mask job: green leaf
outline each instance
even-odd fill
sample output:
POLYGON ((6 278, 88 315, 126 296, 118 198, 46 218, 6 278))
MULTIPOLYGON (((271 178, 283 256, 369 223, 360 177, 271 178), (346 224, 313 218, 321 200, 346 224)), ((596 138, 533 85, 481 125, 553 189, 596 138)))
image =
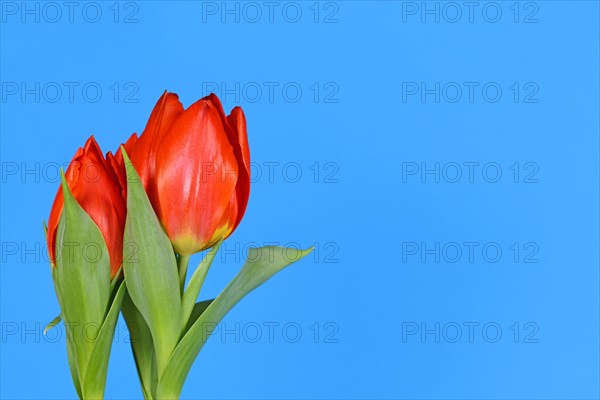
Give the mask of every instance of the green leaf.
POLYGON ((137 251, 135 257, 127 257, 123 264, 125 278, 131 299, 147 323, 153 339, 159 373, 163 370, 180 337, 182 328, 182 313, 178 273, 175 256, 169 239, 163 230, 154 212, 136 171, 122 148, 128 178, 127 197, 127 216, 125 225, 124 244, 128 246, 134 245, 137 251))
POLYGON ((114 289, 117 283, 120 282, 121 275, 123 267, 122 263, 121 265, 117 271, 117 272, 110 283, 110 289, 111 293, 114 293, 114 289))
POLYGON ((67 350, 67 355, 69 367, 74 385, 77 393, 80 399, 83 398, 81 385, 79 369, 77 359, 77 355, 75 342, 71 339, 70 334, 66 334, 67 350))
POLYGON ((110 268, 109 253, 100 230, 87 213, 82 209, 73 196, 66 182, 64 174, 61 174, 64 205, 57 231, 56 244, 56 266, 53 276, 67 333, 67 341, 73 341, 69 344, 72 360, 77 365, 77 372, 80 382, 85 374, 88 362, 94 346, 89 334, 90 327, 100 327, 104 322, 110 298, 110 268))
POLYGON ((189 321, 184 329, 183 334, 185 335, 187 332, 201 315, 215 299, 209 299, 196 303, 193 308, 190 315, 189 321))
POLYGON ((128 328, 130 337, 130 341, 143 393, 145 399, 152 399, 156 389, 156 385, 158 380, 156 368, 156 358, 151 333, 143 317, 130 298, 129 294, 126 294, 123 303, 122 312, 128 328))
POLYGON ((82 390, 85 399, 102 399, 104 396, 104 391, 111 348, 118 317, 126 290, 126 285, 123 281, 119 286, 113 299, 107 315, 94 341, 94 347, 85 373, 84 384, 82 390))
MULTIPOLYGON (((78 365, 76 361, 76 354, 74 341, 70 339, 69 332, 66 336, 67 351, 67 355, 69 368, 75 388, 79 398, 82 398, 81 383, 80 385, 78 365)), ((57 284, 56 271, 55 267, 51 266, 51 270, 55 291, 61 310, 63 310, 63 305, 60 295, 60 291, 57 284)), ((66 325, 65 330, 66 332, 66 325)))
MULTIPOLYGON (((47 244, 47 239, 48 231, 47 224, 45 220, 43 220, 42 223, 43 223, 44 239, 47 244)), ((50 263, 49 261, 51 271, 53 270, 54 266, 53 262, 50 259, 50 263)), ((49 253, 48 254, 49 256, 49 253)))
POLYGON ((182 301, 183 327, 187 324, 204 281, 210 267, 219 249, 221 242, 220 242, 209 250, 197 268, 189 282, 182 297, 182 301))
POLYGON ((252 291, 285 267, 301 259, 311 252, 312 248, 303 251, 296 249, 269 246, 261 248, 250 248, 246 262, 239 273, 209 306, 202 313, 183 337, 172 355, 166 368, 160 377, 157 390, 157 398, 164 399, 174 399, 179 397, 182 387, 195 359, 212 331, 235 304, 252 291))
POLYGON ((46 335, 47 332, 55 326, 61 322, 62 318, 60 314, 57 316, 50 322, 46 325, 43 331, 43 335, 46 335))

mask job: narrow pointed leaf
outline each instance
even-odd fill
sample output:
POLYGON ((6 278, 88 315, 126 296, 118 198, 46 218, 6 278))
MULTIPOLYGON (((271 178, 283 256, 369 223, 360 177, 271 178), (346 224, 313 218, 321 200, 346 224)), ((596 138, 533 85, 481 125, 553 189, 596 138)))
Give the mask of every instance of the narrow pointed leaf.
MULTIPOLYGON (((80 384, 78 364, 76 361, 76 354, 75 345, 74 341, 70 338, 70 332, 66 332, 66 327, 65 325, 66 338, 67 356, 69 368, 75 388, 79 398, 82 398, 81 383, 80 384)), ((56 271, 55 267, 51 266, 52 279, 54 284, 55 291, 61 310, 64 310, 63 305, 60 294, 60 291, 57 284, 56 271)))
POLYGON ((182 298, 183 327, 187 324, 204 281, 210 267, 220 247, 220 243, 219 243, 208 251, 189 281, 182 298))
POLYGON ((118 317, 126 290, 125 282, 122 282, 119 286, 113 299, 109 310, 96 338, 93 342, 94 346, 85 374, 84 384, 82 389, 85 399, 100 399, 104 397, 104 391, 111 348, 118 317))
POLYGON ((80 382, 84 375, 93 347, 93 342, 86 336, 88 327, 93 326, 100 327, 106 317, 110 294, 110 268, 109 253, 101 233, 96 224, 80 206, 72 195, 62 174, 62 188, 64 200, 64 206, 57 231, 56 246, 56 265, 54 279, 60 303, 66 331, 68 331, 67 340, 72 340, 73 344, 72 349, 75 356, 80 382))
POLYGON ((214 300, 215 299, 209 299, 211 300, 207 300, 196 303, 193 308, 191 312, 190 317, 186 326, 184 329, 183 334, 187 333, 187 332, 201 315, 208 307, 214 300))
POLYGON ((133 246, 136 250, 135 257, 127 257, 123 264, 125 278, 131 299, 144 318, 151 332, 157 359, 158 371, 162 371, 180 337, 182 326, 181 300, 178 273, 175 256, 170 242, 155 214, 136 171, 122 148, 128 178, 127 197, 127 216, 125 225, 124 246, 133 246))
POLYGON ((239 273, 202 313, 183 337, 172 355, 166 368, 159 379, 157 397, 163 399, 178 399, 185 380, 196 357, 207 340, 212 330, 223 318, 235 304, 252 291, 285 267, 299 260, 311 252, 312 248, 303 251, 278 247, 269 246, 261 248, 250 248, 246 262, 239 273))
POLYGON ((67 348, 67 353, 68 363, 74 385, 77 393, 80 399, 84 398, 82 394, 81 382, 78 363, 77 362, 77 355, 75 342, 71 338, 69 332, 66 336, 67 348))
POLYGON ((145 399, 149 399, 153 398, 152 394, 155 390, 157 382, 156 359, 151 333, 143 317, 130 298, 129 294, 126 294, 123 303, 122 312, 129 331, 129 337, 135 361, 139 379, 141 384, 145 399))

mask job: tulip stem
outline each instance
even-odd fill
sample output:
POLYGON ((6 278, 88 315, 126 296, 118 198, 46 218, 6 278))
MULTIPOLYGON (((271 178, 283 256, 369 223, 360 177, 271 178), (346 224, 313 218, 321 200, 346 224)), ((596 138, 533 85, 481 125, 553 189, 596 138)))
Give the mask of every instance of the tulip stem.
POLYGON ((179 255, 178 260, 179 279, 181 292, 183 295, 185 282, 190 257, 189 255, 179 255))

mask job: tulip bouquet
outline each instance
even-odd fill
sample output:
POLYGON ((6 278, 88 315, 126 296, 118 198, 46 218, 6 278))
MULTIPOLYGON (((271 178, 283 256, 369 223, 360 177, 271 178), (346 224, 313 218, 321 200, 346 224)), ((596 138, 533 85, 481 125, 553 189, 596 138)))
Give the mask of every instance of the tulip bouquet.
POLYGON ((221 243, 235 230, 244 215, 250 191, 250 158, 244 112, 237 106, 227 117, 218 98, 212 94, 184 109, 176 94, 165 92, 157 103, 142 134, 134 134, 114 153, 108 152, 105 157, 92 136, 75 155, 65 173, 61 173, 61 182, 45 229, 53 281, 61 312, 45 329, 50 328, 63 320, 67 334, 67 356, 72 377, 78 396, 84 399, 103 399, 112 340, 118 315, 121 311, 130 330, 132 349, 144 399, 178 399, 192 364, 215 327, 236 303, 283 268, 307 255, 312 249, 303 251, 274 246, 250 249, 241 270, 216 298, 198 302, 198 297, 208 271, 221 243), (204 257, 185 286, 190 255, 207 250, 204 257))

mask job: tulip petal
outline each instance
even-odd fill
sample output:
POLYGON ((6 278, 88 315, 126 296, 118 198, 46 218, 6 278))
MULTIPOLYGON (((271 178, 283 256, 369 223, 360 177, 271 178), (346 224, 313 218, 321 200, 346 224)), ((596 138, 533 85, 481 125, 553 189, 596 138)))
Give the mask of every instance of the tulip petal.
POLYGON ((155 106, 150 116, 143 134, 140 138, 141 142, 149 141, 160 140, 160 136, 166 132, 184 110, 183 106, 180 101, 177 94, 165 91, 155 106), (143 136, 148 136, 148 138, 143 138, 143 136))
POLYGON ((111 278, 115 276, 122 263, 122 250, 123 244, 122 235, 126 212, 123 202, 121 189, 115 180, 115 176, 102 154, 95 140, 88 140, 83 152, 87 150, 87 157, 82 160, 82 168, 80 172, 79 185, 74 185, 75 196, 85 210, 89 212, 91 217, 98 226, 104 237, 111 256, 111 278))
POLYGON ((233 128, 236 135, 235 140, 231 140, 238 143, 241 155, 242 163, 249 175, 250 171, 250 154, 248 142, 246 120, 245 116, 241 107, 236 107, 232 109, 231 114, 227 118, 228 122, 233 128))
POLYGON ((121 147, 124 147, 127 154, 131 154, 139 139, 137 133, 133 133, 128 139, 127 141, 120 146, 119 147, 115 153, 115 157, 117 164, 121 165, 124 169, 123 159, 121 151, 121 147))
POLYGON ((204 99, 208 101, 216 108, 223 125, 226 129, 227 136, 233 148, 239 165, 244 167, 249 177, 250 171, 250 154, 249 150, 245 116, 241 107, 236 107, 232 109, 230 116, 226 116, 222 104, 216 95, 212 93, 204 99))
MULTIPOLYGON (((51 263, 55 266, 56 262, 55 248, 57 229, 64 205, 64 198, 62 192, 62 186, 59 186, 51 209, 47 227, 47 232, 46 236, 49 255, 51 263)), ((83 149, 79 148, 76 152, 66 172, 66 175, 71 177, 78 176, 80 161, 84 154, 83 149)), ((72 188, 77 179, 71 179, 70 181, 69 188, 72 188)))
POLYGON ((229 141, 233 148, 234 152, 239 168, 239 174, 236 189, 230 201, 230 206, 222 224, 228 225, 228 230, 225 234, 225 238, 231 234, 239 224, 245 212, 249 196, 250 186, 250 156, 248 142, 245 116, 241 107, 236 107, 232 110, 231 115, 227 118, 221 102, 215 94, 212 93, 204 99, 213 104, 218 111, 223 125, 226 131, 229 141))
POLYGON ((235 107, 228 118, 228 120, 235 133, 235 140, 231 140, 239 145, 236 156, 240 165, 240 172, 236 188, 235 194, 231 201, 230 218, 230 226, 232 231, 235 230, 241 221, 246 209, 250 192, 250 154, 249 150, 245 115, 240 107, 235 107))
POLYGON ((134 145, 130 148, 124 147, 137 171, 145 188, 148 189, 148 182, 154 175, 154 150, 164 135, 179 116, 183 113, 184 109, 176 94, 165 91, 161 97, 157 102, 151 114, 144 130, 142 134, 134 145))

